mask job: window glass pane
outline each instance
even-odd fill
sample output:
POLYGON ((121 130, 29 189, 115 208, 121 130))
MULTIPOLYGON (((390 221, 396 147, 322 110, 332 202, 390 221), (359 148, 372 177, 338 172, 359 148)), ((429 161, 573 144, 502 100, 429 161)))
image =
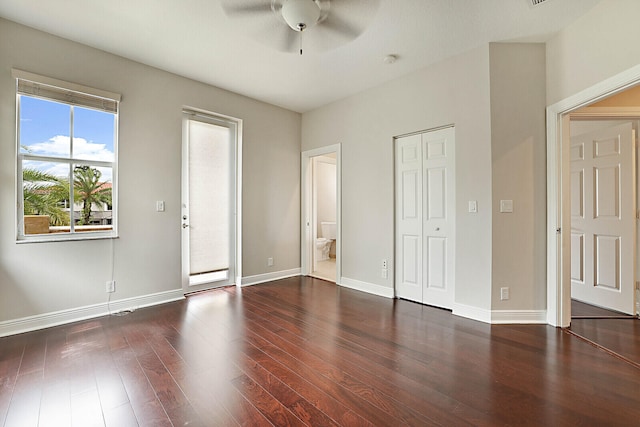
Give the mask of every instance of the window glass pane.
POLYGON ((61 163, 34 161, 24 161, 22 171, 24 218, 24 235, 43 234, 66 232, 70 232, 69 203, 69 164, 61 163))
POLYGON ((113 205, 112 194, 112 178, 113 172, 112 168, 88 166, 74 166, 74 217, 75 231, 79 232, 96 231, 112 230, 112 209, 113 205))
POLYGON ((109 161, 110 162, 114 161, 114 146, 115 118, 114 114, 80 107, 74 107, 74 122, 73 158, 87 160, 109 161))
POLYGON ((71 107, 65 104, 22 95, 20 99, 20 152, 44 156, 69 158, 70 154, 70 115, 71 107))

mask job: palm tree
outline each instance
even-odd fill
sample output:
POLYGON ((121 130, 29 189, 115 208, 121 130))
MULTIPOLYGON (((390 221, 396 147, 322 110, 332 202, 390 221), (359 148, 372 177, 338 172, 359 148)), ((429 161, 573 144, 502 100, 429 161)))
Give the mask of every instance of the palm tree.
POLYGON ((106 183, 100 181, 101 173, 98 169, 88 166, 76 166, 74 169, 74 195, 77 202, 82 201, 82 212, 80 225, 90 225, 91 210, 94 203, 101 208, 103 204, 112 205, 112 194, 111 187, 105 185, 106 183))
POLYGON ((23 187, 24 215, 48 215, 50 219, 50 225, 54 226, 61 225, 69 225, 70 219, 68 214, 60 204, 61 201, 69 199, 69 186, 68 181, 55 176, 49 173, 39 171, 35 169, 25 168, 23 171, 23 187))

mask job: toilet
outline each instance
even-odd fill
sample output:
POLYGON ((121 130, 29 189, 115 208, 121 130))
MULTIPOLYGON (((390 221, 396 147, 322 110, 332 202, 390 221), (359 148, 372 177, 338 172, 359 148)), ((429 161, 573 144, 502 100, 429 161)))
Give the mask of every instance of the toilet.
POLYGON ((328 239, 320 237, 316 239, 316 261, 325 261, 329 259, 329 254, 331 246, 332 241, 328 239))
POLYGON ((336 238, 336 222, 321 222, 321 231, 322 237, 318 237, 316 240, 316 261, 324 261, 329 259, 329 255, 331 248, 332 243, 336 238))

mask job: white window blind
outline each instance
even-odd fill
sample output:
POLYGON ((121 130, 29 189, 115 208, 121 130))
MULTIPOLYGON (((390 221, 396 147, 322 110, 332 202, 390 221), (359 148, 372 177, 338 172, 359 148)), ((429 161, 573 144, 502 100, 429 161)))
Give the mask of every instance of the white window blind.
POLYGON ((120 95, 113 93, 72 83, 54 79, 14 69, 11 73, 17 82, 17 93, 20 94, 54 100, 65 103, 94 109, 107 112, 114 113, 118 113, 118 104, 120 100, 120 95))
POLYGON ((231 224, 230 211, 231 148, 230 143, 230 128, 189 119, 189 179, 190 243, 190 271, 192 275, 228 269, 230 262, 230 228, 231 224))

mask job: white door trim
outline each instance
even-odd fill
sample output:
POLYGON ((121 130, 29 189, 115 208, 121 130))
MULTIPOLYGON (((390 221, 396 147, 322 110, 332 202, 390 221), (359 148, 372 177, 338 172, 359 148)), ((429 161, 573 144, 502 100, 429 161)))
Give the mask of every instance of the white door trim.
MULTIPOLYGON (((185 129, 184 119, 185 115, 199 116, 205 119, 211 119, 234 124, 236 132, 235 137, 235 200, 234 213, 235 239, 234 246, 235 250, 234 261, 234 282, 236 287, 241 287, 242 269, 242 153, 243 131, 243 120, 237 118, 208 111, 188 106, 183 106, 183 111, 181 152, 182 156, 181 163, 181 196, 180 223, 182 228, 183 221, 182 218, 184 207, 189 198, 184 196, 188 194, 188 146, 185 142, 185 129)), ((188 256, 184 238, 181 231, 181 282, 184 295, 189 293, 189 287, 188 256)))
POLYGON ((301 152, 301 207, 301 275, 310 275, 312 267, 312 252, 315 244, 311 227, 313 211, 312 205, 313 191, 312 185, 311 166, 312 158, 329 154, 336 153, 336 237, 336 284, 340 284, 342 279, 341 268, 341 248, 342 244, 341 207, 341 143, 301 152))
POLYGON ((563 144, 569 133, 569 113, 577 109, 595 102, 603 98, 625 90, 640 83, 640 64, 592 86, 552 105, 547 108, 547 324, 558 327, 568 327, 570 323, 570 292, 571 288, 570 265, 570 213, 569 144, 563 144))

